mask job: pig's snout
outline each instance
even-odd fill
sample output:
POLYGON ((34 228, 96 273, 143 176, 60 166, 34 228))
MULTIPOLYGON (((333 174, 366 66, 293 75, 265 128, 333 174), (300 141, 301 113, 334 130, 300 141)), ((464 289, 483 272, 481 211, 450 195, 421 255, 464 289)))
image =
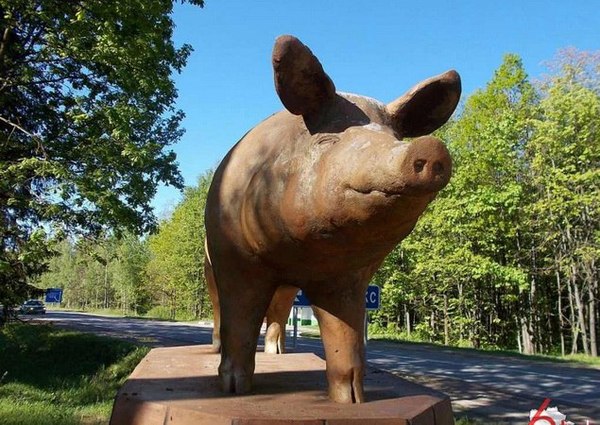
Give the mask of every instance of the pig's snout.
POLYGON ((444 144, 437 138, 430 136, 424 136, 416 139, 411 142, 407 148, 406 155, 402 163, 401 172, 405 182, 405 188, 408 192, 417 193, 424 193, 437 192, 446 186, 451 176, 452 168, 452 161, 448 151, 444 144))

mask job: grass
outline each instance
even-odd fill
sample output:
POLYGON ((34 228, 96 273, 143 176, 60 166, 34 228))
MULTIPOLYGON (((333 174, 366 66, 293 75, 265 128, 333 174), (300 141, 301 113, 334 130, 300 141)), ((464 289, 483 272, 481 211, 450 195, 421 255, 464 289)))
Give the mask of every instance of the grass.
POLYGON ((163 321, 189 323, 197 323, 200 321, 208 321, 212 322, 212 316, 199 319, 187 315, 176 316, 175 319, 169 317, 166 309, 155 309, 143 314, 134 314, 133 312, 125 313, 121 309, 98 308, 70 308, 47 306, 49 310, 86 313, 112 317, 127 318, 154 321, 163 321))
POLYGON ((600 357, 593 357, 588 355, 582 354, 571 354, 563 357, 559 357, 559 359, 570 362, 582 363, 591 366, 595 367, 600 368, 600 357))
MULTIPOLYGON (((460 417, 455 418, 455 425, 484 425, 484 423, 478 420, 472 419, 465 416, 463 417, 458 418, 460 417)), ((492 425, 488 423, 487 425, 492 425)))
POLYGON ((483 355, 512 357, 516 358, 520 358, 524 360, 553 362, 592 367, 600 367, 600 357, 593 357, 588 355, 580 354, 562 356, 560 355, 543 354, 531 355, 523 354, 513 350, 491 349, 487 349, 483 348, 477 349, 469 347, 445 346, 441 344, 435 343, 412 340, 404 340, 401 335, 387 334, 370 334, 368 339, 373 340, 420 345, 427 346, 442 347, 445 349, 456 351, 458 353, 470 353, 483 355))
MULTIPOLYGON (((477 349, 469 347, 451 346, 446 346, 441 344, 421 341, 414 338, 405 339, 403 335, 393 334, 380 334, 371 332, 369 335, 369 340, 376 340, 395 343, 410 344, 437 347, 455 351, 458 353, 470 353, 483 355, 513 357, 533 361, 542 361, 553 362, 590 367, 600 368, 600 357, 593 357, 588 355, 582 354, 567 355, 563 356, 559 355, 545 355, 541 354, 535 355, 527 355, 512 350, 490 349, 481 348, 477 349)), ((318 326, 310 326, 308 327, 302 327, 302 337, 319 338, 320 334, 318 326)))
POLYGON ((300 330, 300 325, 299 327, 302 337, 315 338, 320 338, 320 330, 318 325, 312 325, 308 326, 302 326, 300 330))
POLYGON ((114 397, 117 390, 148 350, 128 342, 90 334, 58 330, 49 325, 14 323, 0 329, 0 423, 7 425, 39 425, 104 424, 108 423, 114 397))

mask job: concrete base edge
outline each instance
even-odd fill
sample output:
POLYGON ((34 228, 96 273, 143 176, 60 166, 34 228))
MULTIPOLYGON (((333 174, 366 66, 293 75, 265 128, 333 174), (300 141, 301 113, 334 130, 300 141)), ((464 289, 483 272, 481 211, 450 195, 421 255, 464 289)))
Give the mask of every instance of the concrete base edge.
POLYGON ((250 425, 266 424, 273 425, 293 424, 328 425, 354 424, 358 425, 377 424, 448 425, 454 423, 450 399, 443 394, 376 369, 368 369, 365 378, 366 403, 350 405, 338 404, 328 400, 324 361, 313 354, 292 354, 276 355, 257 353, 256 368, 252 394, 237 396, 221 393, 217 373, 220 355, 211 353, 211 346, 186 346, 153 349, 140 363, 119 391, 115 399, 110 424, 115 425, 219 425, 223 424, 250 425))

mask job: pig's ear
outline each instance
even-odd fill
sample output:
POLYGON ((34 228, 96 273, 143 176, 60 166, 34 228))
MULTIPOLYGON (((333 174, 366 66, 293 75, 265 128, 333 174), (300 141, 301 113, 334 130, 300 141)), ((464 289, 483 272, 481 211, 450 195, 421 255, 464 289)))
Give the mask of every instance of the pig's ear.
POLYGON ((428 134, 440 127, 450 118, 458 103, 461 92, 461 83, 459 74, 454 69, 421 82, 405 94, 385 107, 392 118, 392 126, 401 137, 414 137, 428 134))
POLYGON ((319 110, 325 104, 335 97, 335 87, 332 81, 324 71, 319 61, 306 46, 295 37, 288 35, 277 37, 273 50, 272 59, 274 71, 275 86, 279 97, 286 109, 290 112, 297 115, 309 116, 319 110))

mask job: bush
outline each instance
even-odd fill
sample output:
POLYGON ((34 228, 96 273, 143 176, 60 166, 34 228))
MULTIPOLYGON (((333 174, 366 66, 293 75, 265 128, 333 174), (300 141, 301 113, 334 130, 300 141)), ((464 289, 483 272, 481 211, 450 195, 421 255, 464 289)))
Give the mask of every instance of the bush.
POLYGON ((172 311, 170 308, 163 306, 156 306, 148 310, 148 311, 144 316, 148 318, 151 318, 165 320, 173 320, 172 311))

